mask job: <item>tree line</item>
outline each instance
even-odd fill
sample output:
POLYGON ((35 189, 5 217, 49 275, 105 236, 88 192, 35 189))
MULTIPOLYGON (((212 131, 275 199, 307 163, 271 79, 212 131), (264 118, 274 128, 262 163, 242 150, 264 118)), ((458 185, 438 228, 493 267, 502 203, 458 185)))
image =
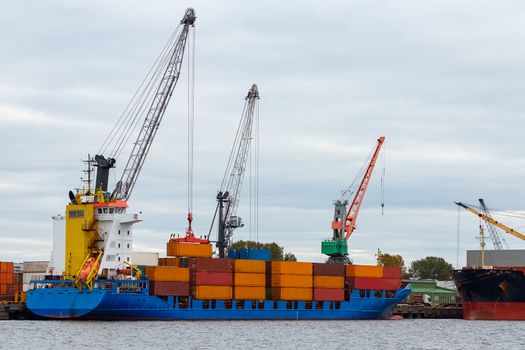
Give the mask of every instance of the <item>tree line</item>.
POLYGON ((413 261, 408 268, 405 265, 404 259, 399 255, 394 255, 378 252, 378 258, 377 256, 378 265, 389 267, 400 267, 402 270, 403 279, 424 279, 447 280, 451 280, 451 271, 454 267, 444 259, 440 257, 430 256, 417 260, 413 261))

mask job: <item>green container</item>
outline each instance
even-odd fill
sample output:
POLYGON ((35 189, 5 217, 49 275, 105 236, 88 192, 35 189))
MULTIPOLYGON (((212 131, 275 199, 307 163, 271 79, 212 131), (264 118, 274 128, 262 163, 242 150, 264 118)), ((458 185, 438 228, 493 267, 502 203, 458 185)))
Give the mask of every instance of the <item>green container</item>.
POLYGON ((336 241, 323 241, 322 244, 322 254, 324 254, 330 256, 344 256, 348 255, 348 248, 347 241, 343 240, 338 240, 336 241))

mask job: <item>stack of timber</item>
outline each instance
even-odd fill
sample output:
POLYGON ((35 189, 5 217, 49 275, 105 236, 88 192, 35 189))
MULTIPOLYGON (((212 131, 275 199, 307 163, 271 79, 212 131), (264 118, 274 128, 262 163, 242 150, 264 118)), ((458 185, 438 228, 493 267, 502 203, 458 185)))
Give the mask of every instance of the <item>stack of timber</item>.
POLYGON ((345 265, 339 264, 331 264, 313 263, 313 287, 314 285, 313 294, 313 299, 317 301, 343 301, 345 297, 345 292, 344 288, 345 282, 345 265))
POLYGON ((295 262, 273 261, 271 264, 271 291, 272 299, 277 300, 312 300, 313 295, 312 291, 313 283, 313 264, 304 262, 295 262))
POLYGON ((234 260, 228 258, 220 259, 206 258, 203 257, 199 258, 187 258, 190 272, 190 281, 192 288, 192 295, 194 299, 232 300, 233 294, 233 276, 234 260))
POLYGON ((233 297, 237 300, 264 300, 266 293, 266 262, 262 260, 235 259, 234 262, 234 286, 233 297))
POLYGON ((174 266, 157 266, 155 267, 146 267, 146 275, 150 281, 150 293, 159 296, 190 296, 190 272, 189 268, 186 268, 174 266))
POLYGON ((362 290, 387 291, 396 291, 401 285, 401 269, 394 267, 388 267, 365 265, 346 265, 346 275, 345 282, 348 293, 355 289, 362 290))

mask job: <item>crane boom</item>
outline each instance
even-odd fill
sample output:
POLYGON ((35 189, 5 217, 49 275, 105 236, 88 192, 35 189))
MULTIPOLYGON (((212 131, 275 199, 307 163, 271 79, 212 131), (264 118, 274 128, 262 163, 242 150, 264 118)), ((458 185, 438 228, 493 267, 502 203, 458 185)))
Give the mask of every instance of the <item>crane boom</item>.
POLYGON ((253 83, 245 99, 245 104, 231 152, 219 193, 217 198, 220 211, 219 220, 219 234, 217 245, 219 249, 219 256, 224 258, 224 249, 230 245, 233 232, 236 228, 243 226, 241 219, 237 216, 237 212, 244 175, 252 138, 253 121, 257 103, 260 98, 257 85, 253 83))
POLYGON ((457 205, 471 212, 482 219, 492 224, 506 232, 514 236, 523 240, 525 240, 525 235, 524 235, 505 225, 484 214, 465 204, 460 202, 453 202, 457 205))
POLYGON ((334 202, 335 209, 332 224, 333 235, 332 240, 322 241, 322 253, 330 256, 329 262, 347 262, 348 249, 347 245, 347 241, 355 229, 355 225, 360 208, 370 180, 382 146, 386 137, 382 136, 378 140, 372 155, 350 206, 346 211, 348 200, 338 200, 334 202))
MULTIPOLYGON (((494 246, 496 250, 499 250, 503 249, 502 243, 498 233, 494 227, 494 225, 487 221, 485 221, 485 223, 494 246)), ((479 200, 482 212, 488 217, 492 217, 491 216, 485 204, 484 200, 480 198, 479 200)))
POLYGON ((163 75, 154 93, 152 102, 147 113, 143 124, 121 177, 112 195, 113 198, 128 200, 134 187, 145 160, 161 121, 179 78, 187 40, 190 27, 193 27, 196 18, 194 10, 188 7, 181 22, 182 29, 171 53, 163 75))
MULTIPOLYGON (((338 231, 337 233, 338 237, 342 237, 343 231, 345 234, 344 239, 347 241, 355 229, 355 225, 360 208, 370 180, 381 148, 384 142, 385 137, 382 136, 377 140, 378 142, 370 161, 350 206, 347 212, 344 220, 344 224, 336 219, 332 222, 332 228, 338 231)), ((336 209, 338 206, 338 200, 336 203, 336 209)))

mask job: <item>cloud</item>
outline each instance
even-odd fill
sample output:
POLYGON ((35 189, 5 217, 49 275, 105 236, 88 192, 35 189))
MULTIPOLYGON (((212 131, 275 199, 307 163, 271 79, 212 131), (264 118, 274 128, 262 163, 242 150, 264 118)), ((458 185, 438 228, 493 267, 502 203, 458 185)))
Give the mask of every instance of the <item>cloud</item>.
MULTIPOLYGON (((195 216, 196 231, 207 234, 215 206, 215 199, 248 88, 256 82, 260 90, 261 151, 259 239, 279 242, 302 259, 321 261, 320 240, 329 236, 333 201, 355 176, 379 136, 385 135, 385 216, 380 215, 380 165, 376 168, 358 221, 358 229, 349 241, 353 258, 357 263, 373 263, 376 250, 402 254, 408 262, 430 255, 442 256, 455 265, 464 263, 464 250, 476 247, 477 223, 461 214, 459 256, 457 246, 457 212, 452 200, 474 202, 482 196, 491 207, 507 210, 522 210, 523 189, 519 186, 525 174, 521 140, 524 127, 521 71, 525 58, 522 2, 427 1, 375 2, 356 1, 308 2, 261 2, 247 7, 240 0, 215 3, 197 1, 196 45, 195 216)), ((0 210, 0 240, 15 237, 45 241, 51 238, 51 215, 64 210, 68 191, 79 186, 86 154, 95 154, 187 6, 164 1, 151 3, 135 0, 113 2, 23 2, 6 5, 0 15, 0 49, 0 122, 2 133, 0 160, 0 210)), ((130 211, 142 211, 146 220, 137 225, 135 248, 162 251, 170 233, 183 232, 186 226, 186 72, 184 70, 130 201, 130 211)), ((11 259, 49 256, 49 247, 42 245, 26 253, 24 243, 1 241, 2 255, 11 259)), ((249 194, 246 182, 238 213, 249 219, 249 194)), ((110 178, 113 185, 118 180, 127 156, 123 154, 110 178)), ((251 236, 248 226, 234 233, 241 240, 251 236)), ((522 243, 511 237, 512 248, 522 243)), ((511 224, 524 227, 518 220, 511 224)))

